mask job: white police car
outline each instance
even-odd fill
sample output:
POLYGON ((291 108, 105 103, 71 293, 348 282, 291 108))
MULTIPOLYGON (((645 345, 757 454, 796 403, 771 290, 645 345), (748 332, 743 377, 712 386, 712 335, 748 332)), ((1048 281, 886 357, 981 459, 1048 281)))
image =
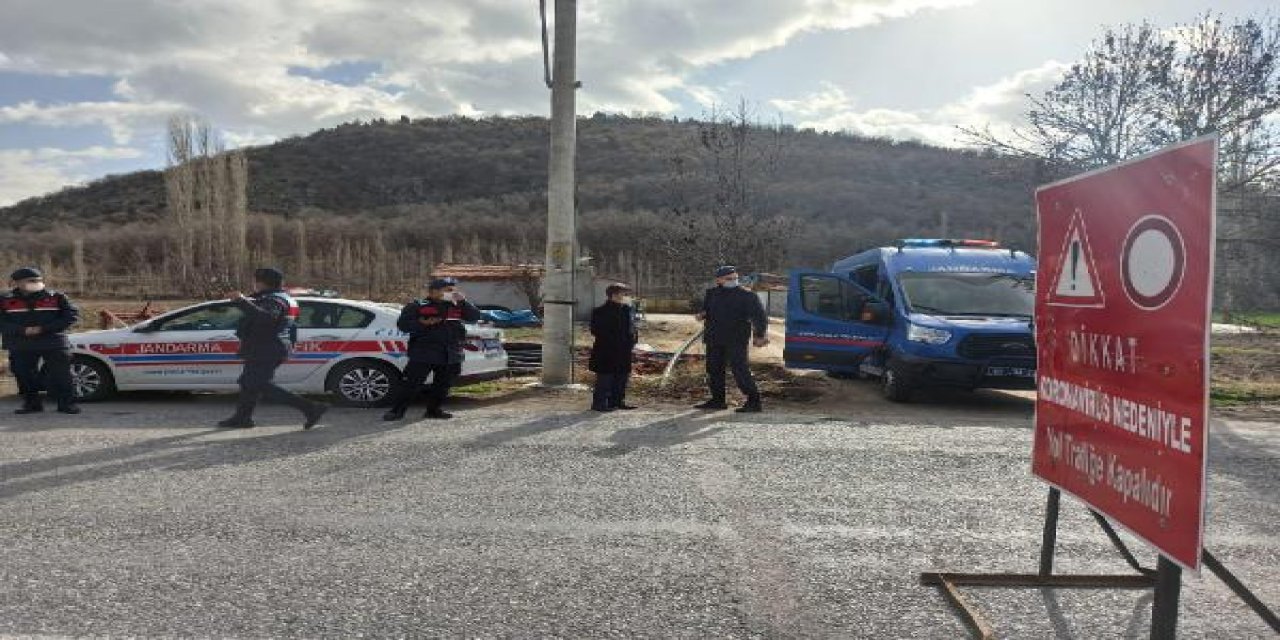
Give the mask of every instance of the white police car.
MULTIPOLYGON (((129 328, 72 334, 72 386, 79 401, 103 400, 118 391, 149 390, 235 391, 242 364, 236 355, 238 340, 233 334, 242 312, 228 301, 210 301, 170 312, 129 328)), ((318 297, 299 297, 298 343, 292 357, 277 370, 274 381, 282 387, 298 393, 333 394, 340 403, 371 408, 388 399, 406 363, 407 336, 396 327, 399 305, 318 297)), ((500 376, 508 368, 508 360, 500 330, 468 324, 461 383, 500 376)))

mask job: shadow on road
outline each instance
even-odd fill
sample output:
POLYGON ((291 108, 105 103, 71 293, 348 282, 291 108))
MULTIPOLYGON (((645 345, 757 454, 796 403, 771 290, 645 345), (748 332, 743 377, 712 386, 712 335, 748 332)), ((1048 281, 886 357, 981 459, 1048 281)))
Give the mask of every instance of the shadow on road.
POLYGON ((531 437, 547 432, 569 427, 598 418, 601 414, 591 411, 583 411, 576 413, 547 415, 513 427, 483 434, 463 445, 463 449, 484 449, 498 447, 519 439, 531 437))
POLYGON ((1020 422, 1026 428, 1030 428, 1035 406, 1035 393, 988 390, 969 391, 943 388, 917 390, 909 403, 892 403, 882 396, 878 385, 872 381, 831 379, 822 398, 818 402, 798 403, 784 403, 787 409, 802 413, 810 413, 851 420, 908 421, 927 420, 942 425, 955 425, 983 423, 993 420, 1003 422, 1020 422))
POLYGON ((609 437, 613 445, 592 453, 597 457, 612 458, 624 456, 642 447, 665 448, 679 446, 714 436, 727 428, 724 423, 729 422, 724 415, 694 411, 687 411, 679 415, 640 426, 617 430, 609 437), (720 425, 711 427, 714 423, 720 425))
POLYGON ((34 492, 104 479, 137 472, 162 470, 199 470, 290 458, 323 450, 349 440, 371 437, 412 426, 414 420, 323 426, 311 431, 298 430, 262 432, 214 429, 208 429, 136 442, 132 444, 44 459, 0 465, 0 501, 34 492), (196 440, 203 436, 234 433, 246 436, 215 440, 196 440))

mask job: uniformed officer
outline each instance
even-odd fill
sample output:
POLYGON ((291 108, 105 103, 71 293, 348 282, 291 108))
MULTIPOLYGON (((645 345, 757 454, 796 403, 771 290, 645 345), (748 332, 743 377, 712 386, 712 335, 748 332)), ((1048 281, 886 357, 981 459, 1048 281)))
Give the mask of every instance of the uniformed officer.
POLYGON ((245 363, 239 380, 240 394, 235 413, 229 418, 218 423, 219 428, 250 428, 255 426, 252 415, 257 403, 262 399, 288 405, 304 414, 304 429, 312 429, 328 409, 327 405, 306 400, 287 391, 272 383, 275 370, 288 359, 297 341, 297 319, 299 308, 297 302, 283 290, 284 274, 275 268, 262 268, 255 271, 256 293, 246 296, 236 290, 227 296, 244 313, 235 331, 240 343, 238 354, 245 363))
POLYGON ((746 397, 746 402, 735 411, 743 413, 762 411, 760 394, 749 368, 748 355, 749 342, 759 348, 770 344, 767 335, 767 315, 757 295, 740 287, 740 279, 735 266, 721 266, 715 272, 717 286, 707 290, 698 316, 704 323, 704 341, 706 349, 706 366, 711 398, 695 407, 701 409, 727 409, 725 368, 726 362, 732 370, 737 386, 746 397))
POLYGON ((401 420, 428 376, 432 376, 425 418, 448 419, 453 415, 442 410, 454 379, 461 373, 466 335, 465 322, 476 322, 484 316, 459 290, 455 279, 446 277, 433 280, 427 285, 427 298, 413 301, 403 308, 397 324, 400 330, 409 334, 408 362, 392 408, 384 414, 383 419, 388 421, 401 420))
POLYGON ((69 328, 79 321, 79 311, 63 293, 47 289, 41 271, 35 267, 22 267, 11 273, 12 290, 0 296, 0 333, 3 337, 3 347, 9 351, 10 367, 16 377, 23 404, 15 413, 28 414, 44 411, 40 391, 47 384, 48 395, 55 400, 59 413, 76 414, 81 412, 74 402, 70 368, 70 345, 66 334, 69 328), (41 380, 42 366, 46 380, 41 380))

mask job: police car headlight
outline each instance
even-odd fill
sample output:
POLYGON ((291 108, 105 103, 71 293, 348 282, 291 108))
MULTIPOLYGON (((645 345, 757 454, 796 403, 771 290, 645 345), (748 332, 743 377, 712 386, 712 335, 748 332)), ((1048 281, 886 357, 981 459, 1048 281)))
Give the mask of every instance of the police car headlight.
POLYGON ((934 345, 940 345, 946 343, 951 337, 951 332, 945 330, 913 324, 909 324, 907 339, 911 341, 934 345))

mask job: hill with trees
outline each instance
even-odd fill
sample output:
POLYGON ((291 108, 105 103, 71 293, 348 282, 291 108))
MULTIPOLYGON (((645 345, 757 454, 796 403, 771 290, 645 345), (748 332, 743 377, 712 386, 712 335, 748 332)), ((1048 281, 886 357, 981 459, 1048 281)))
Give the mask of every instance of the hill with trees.
MULTIPOLYGON (((542 118, 448 118, 355 122, 245 150, 248 163, 249 253, 253 258, 291 266, 294 272, 340 284, 376 279, 387 285, 416 279, 436 261, 540 262, 544 232, 548 122, 542 118)), ((768 171, 755 177, 756 209, 787 222, 787 236, 771 239, 785 249, 766 259, 740 255, 739 264, 764 271, 827 264, 834 258, 899 237, 940 234, 993 237, 1022 248, 1033 246, 1032 186, 1039 181, 1036 163, 993 154, 784 127, 751 127, 743 135, 768 136, 778 152, 768 171)), ((675 160, 699 154, 705 122, 598 114, 580 120, 578 166, 581 239, 602 270, 654 288, 671 285, 671 265, 654 254, 652 243, 678 234, 675 160)), ((96 278, 160 278, 168 267, 165 222, 168 218, 163 172, 147 171, 104 179, 0 208, 0 221, 23 232, 0 239, 0 258, 69 267, 79 259, 96 278)))

